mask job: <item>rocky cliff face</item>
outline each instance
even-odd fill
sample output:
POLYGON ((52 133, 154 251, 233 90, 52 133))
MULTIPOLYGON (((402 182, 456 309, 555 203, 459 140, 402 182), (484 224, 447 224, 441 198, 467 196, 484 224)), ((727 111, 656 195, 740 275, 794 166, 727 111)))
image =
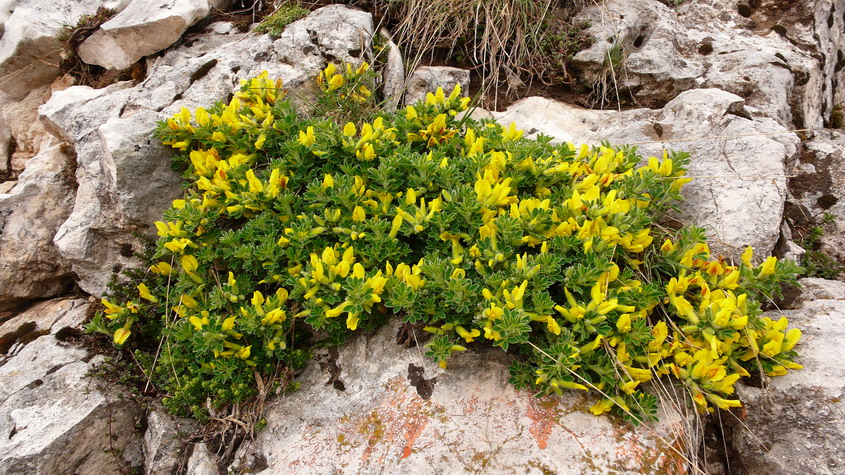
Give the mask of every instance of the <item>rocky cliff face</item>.
MULTIPOLYGON (((234 2, 215 0, 126 0, 109 2, 10 0, 0 2, 0 412, 0 473, 113 473, 143 467, 146 473, 170 473, 184 465, 189 473, 223 473, 221 454, 236 455, 229 469, 238 472, 467 472, 596 473, 612 471, 661 473, 694 471, 689 448, 699 440, 694 415, 682 408, 667 412, 658 426, 634 428, 583 413, 584 402, 575 395, 545 401, 509 388, 500 355, 481 354, 446 372, 430 364, 418 351, 393 344, 395 325, 362 337, 310 366, 302 376, 304 390, 268 402, 266 430, 241 448, 185 443, 193 426, 154 409, 146 416, 123 389, 85 377, 102 358, 67 341, 83 323, 91 301, 102 295, 113 272, 132 265, 151 224, 179 193, 179 176, 170 169, 170 154, 151 137, 156 123, 184 107, 205 106, 230 95, 240 80, 265 70, 282 79, 299 105, 306 108, 316 74, 330 62, 370 59, 374 28, 371 14, 339 5, 322 8, 287 27, 279 38, 239 31, 227 22, 211 23, 208 16, 234 2), (59 29, 104 5, 118 12, 79 45, 81 61, 112 71, 143 63, 146 75, 98 89, 75 85, 60 73, 59 29)), ((745 246, 795 257, 804 251, 795 243, 824 219, 828 232, 816 244, 841 259, 845 223, 845 138, 836 127, 842 127, 845 0, 752 1, 690 0, 672 9, 657 0, 633 2, 608 0, 580 11, 593 44, 573 59, 581 81, 607 85, 610 49, 621 48, 623 61, 615 65, 611 85, 637 102, 627 110, 592 110, 540 97, 524 98, 502 111, 475 113, 565 142, 635 144, 644 156, 660 154, 663 148, 688 150, 693 156, 686 201, 674 218, 707 227, 717 252, 734 259, 745 246)), ((807 335, 799 348, 808 369, 791 373, 768 386, 743 388, 748 405, 746 419, 722 420, 732 468, 780 473, 840 473, 843 434, 842 395, 836 330, 845 312, 845 291, 840 282, 804 278, 804 292, 785 311, 807 335), (772 445, 761 447, 759 433, 772 445)), ((395 47, 384 68, 393 104, 411 100, 440 85, 468 84, 471 71, 424 66, 406 75, 395 47)), ((726 469, 721 454, 698 464, 714 474, 726 469)))

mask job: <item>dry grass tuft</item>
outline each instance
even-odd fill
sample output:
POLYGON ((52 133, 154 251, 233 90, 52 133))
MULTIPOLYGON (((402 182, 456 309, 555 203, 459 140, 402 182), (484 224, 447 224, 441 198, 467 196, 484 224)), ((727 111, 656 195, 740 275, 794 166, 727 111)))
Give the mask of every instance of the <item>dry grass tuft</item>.
POLYGON ((525 81, 539 80, 545 83, 573 80, 566 70, 566 62, 578 50, 587 45, 579 27, 566 23, 575 9, 584 5, 585 0, 409 0, 401 2, 377 0, 374 6, 393 28, 397 42, 412 58, 410 66, 415 66, 422 61, 435 62, 438 54, 472 65, 476 76, 481 79, 481 93, 495 104, 499 101, 500 87, 506 96, 512 96, 525 87, 525 81))

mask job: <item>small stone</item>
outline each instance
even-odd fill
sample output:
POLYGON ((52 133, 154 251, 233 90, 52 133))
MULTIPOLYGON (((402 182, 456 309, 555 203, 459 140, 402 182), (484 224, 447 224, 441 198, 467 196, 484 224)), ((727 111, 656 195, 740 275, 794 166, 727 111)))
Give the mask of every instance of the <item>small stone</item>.
POLYGON ((205 443, 199 443, 194 446, 193 451, 189 459, 187 469, 187 475, 220 475, 216 457, 212 454, 205 443))
POLYGON ((407 83, 404 101, 405 104, 412 104, 420 100, 425 100, 427 93, 434 92, 441 87, 447 96, 456 85, 460 85, 464 95, 468 94, 470 81, 469 70, 452 67, 440 66, 423 66, 417 68, 410 76, 407 83))

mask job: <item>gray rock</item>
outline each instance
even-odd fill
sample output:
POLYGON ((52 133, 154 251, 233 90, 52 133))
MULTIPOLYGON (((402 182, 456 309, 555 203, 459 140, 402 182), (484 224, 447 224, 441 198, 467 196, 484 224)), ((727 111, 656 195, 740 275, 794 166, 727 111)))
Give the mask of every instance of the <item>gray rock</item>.
POLYGON ((0 323, 0 341, 4 341, 4 346, 10 346, 16 342, 29 341, 39 334, 55 333, 66 327, 79 328, 86 318, 89 303, 84 299, 56 299, 36 303, 14 317, 0 323))
POLYGON ((13 150, 12 134, 9 126, 6 122, 2 110, 6 104, 10 103, 10 99, 4 93, 0 92, 0 182, 10 179, 11 173, 11 154, 13 150))
POLYGON ((208 15, 210 11, 208 0, 134 0, 128 7, 105 23, 79 46, 78 53, 81 59, 87 63, 101 66, 107 69, 126 69, 143 57, 166 49, 179 39, 188 28, 208 15))
POLYGON ((53 240, 61 256, 69 262, 83 289, 98 296, 102 294, 114 268, 133 264, 131 257, 124 256, 120 251, 138 249, 134 238, 128 233, 123 220, 114 209, 113 203, 120 201, 101 180, 103 169, 102 157, 106 154, 97 128, 107 120, 117 117, 128 95, 125 83, 98 90, 82 86, 76 86, 53 95, 48 103, 40 108, 41 119, 49 130, 74 146, 77 157, 76 178, 78 185, 71 211, 56 231, 53 240))
POLYGON ((149 129, 138 127, 142 124, 154 124, 160 115, 152 111, 144 111, 127 118, 112 118, 97 129, 105 152, 101 159, 103 181, 109 195, 117 197, 117 202, 113 203, 119 214, 131 223, 150 223, 161 218, 161 210, 167 208, 173 200, 181 194, 181 177, 172 171, 170 163, 171 151, 166 149, 158 140, 153 137, 149 129))
POLYGON ((734 452, 740 464, 748 473, 813 474, 835 474, 843 472, 843 461, 839 455, 845 452, 845 378, 841 363, 845 358, 845 347, 841 344, 845 335, 842 323, 845 318, 845 293, 840 282, 822 283, 817 279, 801 281, 812 291, 804 293, 804 303, 800 309, 769 314, 774 320, 785 314, 792 326, 802 329, 803 335, 795 350, 799 353, 798 361, 804 368, 773 379, 763 388, 738 386, 738 394, 744 402, 747 415, 741 422, 731 421, 734 452), (836 289, 836 296, 820 289, 836 289))
POLYGON ((220 475, 216 457, 209 450, 205 443, 199 443, 194 446, 193 451, 188 461, 186 475, 220 475))
POLYGON ((676 218, 687 224, 695 224, 707 228, 714 253, 737 257, 748 244, 764 255, 770 253, 779 237, 781 219, 786 190, 785 165, 796 153, 798 138, 769 118, 752 118, 741 97, 716 89, 699 89, 683 92, 661 110, 639 109, 621 112, 588 110, 537 97, 527 98, 513 104, 505 111, 493 114, 497 121, 505 125, 514 122, 522 129, 532 134, 543 133, 561 141, 595 144, 605 140, 617 145, 630 144, 637 145, 640 155, 661 157, 663 147, 688 151, 692 155, 688 175, 695 179, 684 187, 685 202, 681 203, 681 214, 676 218))
POLYGON ((0 13, 0 19, 5 18, 2 38, 0 38, 0 89, 15 99, 23 98, 34 88, 51 83, 59 74, 59 62, 61 58, 61 47, 57 38, 63 26, 75 24, 82 15, 94 13, 101 6, 120 10, 130 0, 84 0, 70 1, 18 0, 5 3, 4 13, 0 13))
POLYGON ((802 287, 802 296, 805 301, 809 302, 815 300, 845 300, 845 282, 834 280, 830 280, 818 278, 804 278, 799 281, 802 287))
POLYGON ((229 8, 236 0, 208 0, 208 4, 210 8, 214 8, 220 10, 225 10, 229 8))
POLYGON ((785 242, 783 246, 782 258, 793 261, 793 262, 800 263, 802 257, 807 251, 793 241, 790 240, 785 242))
POLYGON ((807 214, 807 218, 817 223, 821 222, 826 214, 833 215, 831 234, 845 233, 845 152, 845 134, 838 131, 822 131, 810 140, 805 142, 804 153, 801 154, 793 172, 795 176, 790 182, 791 202, 798 206, 807 214))
POLYGON ((382 51, 378 53, 379 57, 378 60, 383 63, 382 76, 382 94, 384 98, 384 108, 391 111, 395 110, 401 102, 402 95, 405 88, 405 74, 404 65, 401 53, 398 47, 390 38, 389 32, 383 28, 380 31, 380 35, 388 39, 382 51))
POLYGON ((61 256, 53 243, 53 239, 60 225, 68 216, 73 203, 74 187, 72 159, 63 153, 60 146, 54 145, 30 159, 16 186, 8 194, 0 195, 0 285, 0 308, 16 306, 28 300, 50 298, 59 295, 70 287, 72 279, 70 266, 61 256))
POLYGON ((634 428, 608 417, 596 417, 588 412, 589 398, 570 392, 559 398, 538 399, 528 392, 518 392, 508 383, 507 356, 497 349, 455 357, 446 372, 430 361, 419 348, 406 349, 395 342, 399 324, 394 320, 373 335, 358 335, 338 350, 337 360, 312 363, 301 377, 302 389, 267 404, 267 426, 252 443, 241 446, 229 471, 260 473, 478 473, 511 473, 529 471, 536 473, 586 473, 619 472, 660 473, 683 462, 670 447, 684 437, 684 425, 677 415, 663 414, 659 425, 634 428))
POLYGON ((117 473, 141 465, 140 436, 134 428, 140 413, 140 408, 115 387, 101 388, 87 376, 93 366, 85 350, 61 344, 51 334, 39 338, 25 346, 19 354, 3 362, 0 373, 3 384, 0 388, 0 472, 10 474, 53 473, 117 473))
POLYGON ((833 77, 839 49, 842 19, 834 12, 833 1, 800 0, 787 6, 774 0, 758 2, 750 19, 737 13, 737 3, 731 0, 703 0, 670 9, 657 0, 634 2, 611 0, 586 8, 577 18, 590 23, 587 33, 593 38, 592 46, 576 54, 573 60, 579 76, 589 84, 609 84, 623 95, 630 93, 639 104, 649 107, 661 107, 681 92, 696 87, 716 87, 743 97, 748 104, 787 127, 820 128, 830 118, 836 81, 833 77), (622 60, 611 69, 607 55, 613 47, 623 50, 622 60))
POLYGON ((661 106, 681 92, 701 85, 701 76, 705 69, 700 63, 685 59, 680 49, 683 40, 678 33, 682 28, 673 10, 655 0, 632 2, 612 0, 588 9, 579 16, 578 21, 590 23, 586 33, 593 38, 593 45, 575 54, 572 64, 590 85, 603 81, 615 82, 624 90, 629 90, 646 107, 661 106), (609 57, 613 48, 621 48, 624 56, 621 62, 613 64, 609 57))
POLYGON ((220 21, 212 23, 206 27, 206 31, 212 33, 224 35, 233 34, 237 33, 238 31, 234 24, 231 22, 220 21))
POLYGON ((166 412, 162 406, 153 406, 147 417, 147 429, 144 435, 143 444, 145 459, 144 471, 146 475, 168 475, 176 472, 187 444, 185 438, 198 428, 200 424, 197 420, 176 417, 166 412))
POLYGON ((453 67, 441 66, 422 66, 415 69, 408 79, 406 89, 404 100, 404 104, 412 104, 420 100, 424 100, 427 93, 436 91, 438 87, 442 87, 447 96, 452 91, 455 86, 459 84, 464 94, 468 94, 470 78, 468 70, 453 67))
POLYGON ((36 155, 44 147, 48 147, 55 143, 55 139, 46 131, 42 123, 38 121, 38 108, 46 102, 52 93, 65 88, 63 84, 41 86, 34 89, 22 99, 18 101, 8 101, 0 107, 0 115, 8 126, 7 153, 7 160, 9 176, 14 178, 24 170, 27 161, 36 155), (11 140, 15 140, 13 150, 11 146, 11 140))

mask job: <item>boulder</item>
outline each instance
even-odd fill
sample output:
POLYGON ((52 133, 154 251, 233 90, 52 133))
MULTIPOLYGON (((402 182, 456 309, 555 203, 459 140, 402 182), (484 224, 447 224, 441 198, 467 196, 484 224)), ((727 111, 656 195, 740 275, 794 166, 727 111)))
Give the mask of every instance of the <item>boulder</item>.
POLYGON ((54 334, 65 328, 79 329, 86 318, 89 305, 86 299, 61 298, 39 302, 27 308, 22 312, 0 323, 0 354, 9 353, 14 346, 20 344, 24 345, 42 335, 49 334, 54 334))
POLYGON ((208 0, 134 0, 127 8, 100 26, 101 27, 79 45, 78 54, 84 62, 110 69, 122 70, 127 68, 145 56, 164 50, 177 41, 188 28, 207 16, 210 11, 208 0))
POLYGON ((422 66, 415 69, 408 79, 405 92, 404 104, 412 104, 420 100, 425 100, 427 93, 436 91, 438 87, 442 87, 447 96, 456 85, 460 85, 464 94, 468 94, 470 81, 469 70, 445 66, 422 66))
POLYGON ((102 158, 105 154, 98 129, 107 119, 117 117, 127 98, 126 83, 121 83, 97 90, 84 86, 76 86, 54 94, 48 102, 40 108, 40 118, 50 132, 73 145, 76 152, 76 179, 78 186, 70 211, 60 224, 53 239, 60 255, 69 262, 83 289, 100 296, 104 291, 113 271, 135 262, 132 258, 133 251, 140 249, 136 238, 132 237, 126 228, 121 229, 120 217, 112 209, 117 197, 108 194, 109 188, 100 184, 103 169, 102 158))
POLYGON ((28 300, 50 298, 59 295, 69 289, 73 282, 70 265, 61 256, 53 243, 53 239, 59 227, 69 215, 72 207, 76 184, 73 175, 74 157, 68 155, 61 145, 55 145, 42 151, 28 162, 27 167, 10 193, 0 196, 0 308, 17 306, 28 300))
POLYGON ((839 131, 827 130, 818 133, 810 140, 806 141, 802 152, 792 174, 796 175, 789 182, 792 203, 800 207, 810 220, 820 224, 826 214, 833 216, 834 234, 845 231, 845 151, 845 134, 839 131))
POLYGON ((140 407, 114 386, 101 387, 89 378, 89 374, 99 358, 93 360, 85 350, 62 343, 52 335, 45 335, 26 345, 17 355, 0 362, 0 378, 4 382, 0 389, 0 472, 8 474, 55 473, 113 473, 126 472, 141 465, 140 436, 135 429, 140 413, 140 407))
POLYGON ((536 473, 592 473, 611 472, 662 473, 672 470, 683 470, 683 457, 673 448, 682 446, 686 427, 679 415, 664 412, 660 423, 635 428, 609 417, 597 417, 587 411, 592 399, 573 392, 557 398, 537 398, 531 393, 514 390, 508 382, 508 357, 498 349, 464 354, 451 360, 449 370, 443 370, 426 357, 420 348, 405 348, 395 340, 401 324, 393 320, 374 334, 357 336, 336 351, 319 355, 300 378, 301 390, 266 404, 267 425, 252 443, 241 446, 230 469, 236 473, 372 473, 510 473, 530 471, 536 473))
POLYGON ((371 14, 339 5, 320 8, 307 17, 291 24, 276 41, 265 35, 220 35, 213 33, 197 35, 188 45, 171 50, 151 63, 146 79, 136 86, 120 83, 98 90, 79 85, 55 94, 40 110, 41 118, 50 132, 74 145, 78 158, 77 178, 79 185, 73 210, 56 235, 55 242, 61 254, 70 262, 82 289, 94 295, 102 295, 113 271, 138 264, 131 255, 141 249, 142 244, 129 233, 133 231, 155 238, 152 223, 179 193, 179 174, 170 169, 171 151, 163 147, 153 138, 156 122, 170 117, 182 108, 206 107, 227 97, 239 84, 240 79, 256 76, 265 70, 273 77, 281 78, 293 99, 304 106, 309 106, 315 86, 313 79, 330 61, 361 62, 366 55, 373 29, 371 14))
POLYGON ((661 110, 639 109, 619 112, 589 110, 538 97, 527 98, 517 102, 504 111, 492 113, 496 120, 505 125, 514 122, 530 135, 540 133, 554 137, 558 141, 597 144, 605 140, 617 145, 637 145, 640 155, 661 157, 664 148, 688 151, 691 155, 688 175, 694 178, 684 189, 685 201, 680 205, 681 213, 674 218, 686 224, 694 224, 707 228, 714 253, 737 257, 749 244, 765 255, 771 252, 780 235, 780 225, 786 191, 785 165, 797 152, 798 138, 771 119, 752 117, 753 109, 746 107, 741 97, 716 89, 697 89, 681 93, 661 110))
POLYGON ((845 453, 845 372, 841 364, 845 356, 843 321, 845 317, 845 283, 818 279, 802 279, 805 289, 803 301, 796 309, 769 313, 770 318, 776 319, 783 315, 789 319, 790 325, 802 329, 803 335, 795 350, 799 353, 798 361, 804 368, 770 380, 763 388, 738 385, 738 393, 746 408, 742 421, 730 417, 721 419, 730 424, 736 463, 748 473, 813 474, 834 474, 843 472, 843 461, 839 454, 845 453))
POLYGON ((775 0, 744 3, 747 11, 731 0, 710 0, 686 3, 672 10, 658 0, 637 1, 611 0, 585 8, 575 20, 591 24, 586 31, 593 39, 592 45, 574 56, 573 63, 579 76, 589 84, 611 84, 622 96, 630 94, 638 104, 650 107, 661 107, 682 92, 695 87, 716 87, 741 96, 751 106, 788 128, 818 128, 828 121, 834 105, 835 70, 840 59, 841 15, 837 15, 833 1, 804 0, 786 3, 775 0))
POLYGON ((100 7, 112 8, 120 11, 130 0, 84 0, 70 1, 18 0, 5 2, 4 12, 0 13, 0 19, 5 18, 2 38, 0 38, 0 89, 15 99, 21 99, 33 89, 51 83, 60 73, 58 65, 61 59, 61 47, 58 38, 63 26, 75 24, 83 15, 92 14, 100 7))
POLYGON ((660 107, 681 92, 700 86, 702 82, 701 77, 705 69, 700 63, 685 59, 681 50, 683 39, 676 33, 682 29, 674 11, 656 0, 629 2, 610 0, 605 5, 588 8, 578 17, 577 22, 590 23, 585 33, 593 38, 592 45, 573 56, 572 64, 583 78, 591 84, 607 81, 614 82, 625 91, 629 90, 643 106, 660 107))
POLYGON ((147 417, 147 429, 144 435, 143 444, 145 459, 144 474, 149 475, 168 475, 176 472, 179 467, 183 453, 187 445, 185 438, 200 426, 199 422, 193 419, 180 418, 167 413, 163 407, 157 405, 152 407, 147 417))
POLYGON ((43 148, 55 144, 55 139, 45 129, 42 123, 38 121, 38 108, 45 103, 53 92, 67 88, 62 81, 57 81, 52 85, 47 85, 35 88, 21 100, 0 103, 0 115, 7 126, 8 138, 6 142, 6 159, 8 166, 8 177, 15 177, 23 171, 27 161, 36 155, 43 148))

